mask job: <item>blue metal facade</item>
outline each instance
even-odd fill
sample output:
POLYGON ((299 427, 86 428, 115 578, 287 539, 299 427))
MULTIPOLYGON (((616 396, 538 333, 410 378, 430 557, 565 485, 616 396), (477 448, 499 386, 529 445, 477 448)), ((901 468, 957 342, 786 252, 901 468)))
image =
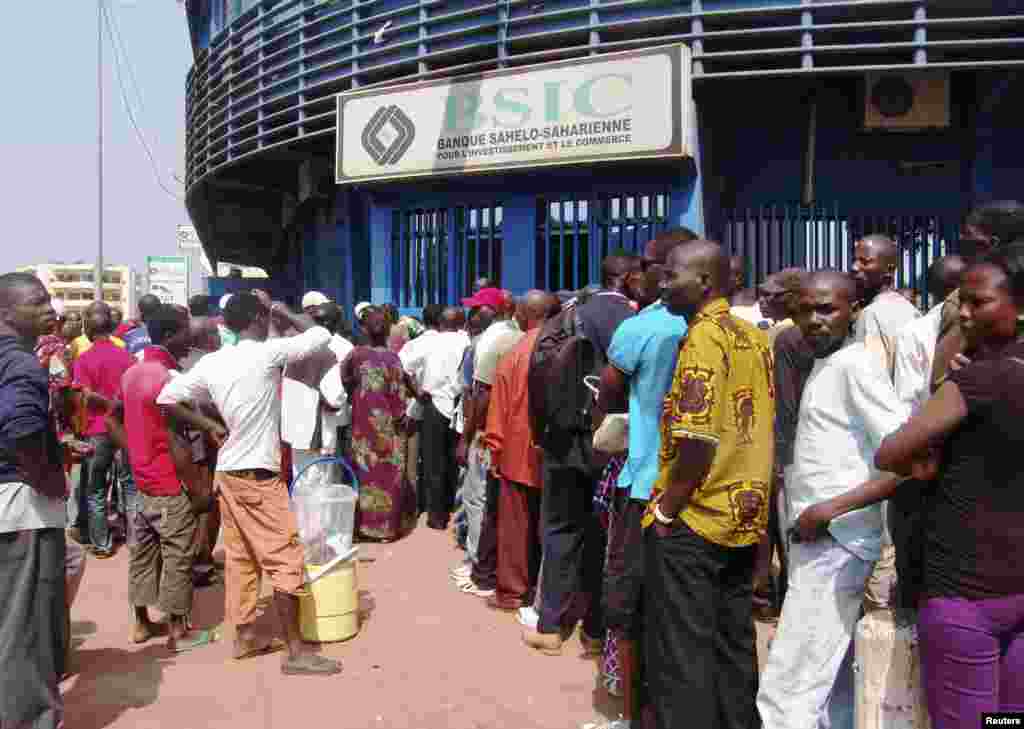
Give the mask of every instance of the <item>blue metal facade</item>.
MULTIPOLYGON (((953 231, 960 213, 980 198, 1017 197, 1024 156, 1015 138, 1020 127, 1018 68, 1024 65, 1024 1, 962 0, 190 0, 187 7, 196 60, 187 82, 188 209, 212 258, 263 266, 296 290, 318 287, 349 303, 368 297, 415 309, 430 300, 456 301, 475 275, 493 274, 509 289, 572 287, 594 279, 601 255, 617 247, 636 248, 663 227, 684 224, 727 240, 751 260, 751 277, 782 261, 783 240, 771 232, 788 219, 770 210, 802 201, 809 98, 816 100, 815 194, 799 214, 813 221, 838 220, 833 248, 847 246, 849 233, 869 224, 894 229, 896 216, 944 216, 942 226, 953 231), (698 125, 695 162, 603 165, 342 188, 333 185, 335 94, 349 89, 400 83, 680 42, 691 46, 698 125), (952 122, 948 130, 914 134, 865 134, 859 125, 865 71, 936 70, 950 73, 952 122)), ((800 224, 796 249, 806 251, 815 226, 800 224)))

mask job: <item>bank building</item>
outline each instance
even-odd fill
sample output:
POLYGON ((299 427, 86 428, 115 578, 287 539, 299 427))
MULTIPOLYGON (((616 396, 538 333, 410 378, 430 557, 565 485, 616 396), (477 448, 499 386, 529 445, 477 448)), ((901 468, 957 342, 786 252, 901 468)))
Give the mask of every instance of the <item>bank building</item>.
MULTIPOLYGON (((1024 1, 969 0, 188 0, 186 8, 195 62, 187 77, 187 208, 210 261, 264 268, 270 288, 284 296, 319 289, 349 308, 357 301, 391 302, 404 310, 459 301, 482 275, 517 293, 533 288, 575 289, 597 281, 601 257, 616 249, 637 250, 660 231, 682 225, 723 242, 746 261, 748 285, 785 266, 846 267, 857 235, 888 231, 903 250, 897 285, 922 288, 921 275, 933 257, 956 250, 962 216, 978 201, 1023 197, 1024 1)), ((226 290, 243 284, 228 278, 211 284, 226 290)))

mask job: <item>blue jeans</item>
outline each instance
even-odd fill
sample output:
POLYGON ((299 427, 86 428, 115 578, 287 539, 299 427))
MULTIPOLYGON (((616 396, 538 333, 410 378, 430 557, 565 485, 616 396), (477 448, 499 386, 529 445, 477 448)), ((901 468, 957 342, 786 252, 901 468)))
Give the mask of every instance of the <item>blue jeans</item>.
POLYGON ((466 516, 467 532, 467 551, 469 560, 475 564, 478 559, 478 548, 486 503, 487 483, 489 463, 489 454, 483 446, 481 440, 477 440, 468 450, 466 475, 462 483, 462 506, 466 516))
POLYGON ((76 464, 72 466, 69 476, 71 483, 71 493, 67 501, 67 523, 71 526, 79 529, 85 534, 86 520, 84 506, 84 502, 81 490, 81 477, 83 469, 81 464, 76 464))
POLYGON ((107 498, 109 485, 108 478, 116 450, 111 438, 106 434, 90 437, 90 442, 95 449, 93 455, 83 462, 80 484, 80 492, 87 508, 85 520, 80 516, 80 520, 87 522, 90 541, 97 550, 110 551, 113 546, 108 524, 107 498))
POLYGON ((136 541, 135 525, 136 515, 142 511, 142 498, 137 488, 128 458, 127 452, 121 451, 116 461, 117 473, 117 480, 120 492, 121 501, 120 506, 125 515, 126 529, 125 539, 129 547, 135 545, 136 541))

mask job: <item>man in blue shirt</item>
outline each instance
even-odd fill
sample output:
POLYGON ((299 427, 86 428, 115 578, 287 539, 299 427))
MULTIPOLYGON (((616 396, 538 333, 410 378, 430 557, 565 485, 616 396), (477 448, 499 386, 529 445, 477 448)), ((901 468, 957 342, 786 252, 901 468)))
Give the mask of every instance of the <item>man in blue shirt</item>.
POLYGON ((682 228, 668 231, 648 243, 644 251, 642 275, 630 287, 640 305, 649 304, 637 316, 623 322, 614 333, 608 353, 609 364, 603 373, 599 404, 603 412, 625 411, 628 390, 629 435, 628 457, 618 478, 618 486, 609 533, 609 546, 604 593, 607 627, 617 639, 620 675, 624 698, 624 718, 617 726, 626 727, 639 715, 635 689, 639 664, 636 647, 642 622, 640 611, 644 576, 643 540, 641 523, 658 471, 662 406, 671 386, 679 347, 686 333, 685 318, 670 313, 660 301, 652 301, 658 296, 663 268, 669 254, 676 246, 698 238, 691 230, 682 228))
POLYGON ((134 356, 141 359, 141 355, 144 349, 150 345, 151 341, 146 323, 160 310, 161 300, 152 294, 146 294, 140 298, 138 306, 141 321, 128 323, 130 327, 120 336, 125 343, 127 351, 134 356))
POLYGON ((65 646, 68 639, 65 622, 65 502, 67 487, 59 447, 50 415, 48 375, 33 353, 38 337, 53 330, 57 321, 48 293, 39 280, 29 274, 11 273, 0 276, 0 586, 0 662, 5 676, 0 683, 0 726, 52 729, 62 725, 63 706, 57 679, 64 671, 65 646))

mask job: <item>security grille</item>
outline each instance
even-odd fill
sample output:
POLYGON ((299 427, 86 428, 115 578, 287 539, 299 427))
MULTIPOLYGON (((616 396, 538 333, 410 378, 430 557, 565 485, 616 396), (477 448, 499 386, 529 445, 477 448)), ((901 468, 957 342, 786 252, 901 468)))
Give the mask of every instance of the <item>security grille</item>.
POLYGON ((752 286, 762 282, 767 275, 783 268, 794 266, 809 270, 830 269, 849 271, 853 261, 853 246, 859 238, 872 233, 886 233, 896 239, 900 252, 900 263, 896 272, 896 287, 916 289, 926 306, 933 304, 927 298, 926 271, 935 259, 957 250, 962 214, 955 212, 843 212, 838 205, 819 207, 788 205, 771 205, 763 207, 727 210, 724 217, 723 241, 733 254, 743 258, 746 268, 746 284, 752 286))
POLYGON ((670 200, 668 190, 654 192, 641 192, 587 196, 572 195, 559 199, 540 197, 537 202, 536 267, 536 286, 546 290, 575 290, 600 281, 600 263, 608 254, 621 250, 638 253, 646 243, 668 227, 670 200))
POLYGON ((499 204, 480 206, 455 206, 448 208, 397 210, 392 213, 392 283, 394 300, 401 306, 416 308, 432 303, 445 304, 457 302, 471 290, 474 281, 481 277, 487 277, 500 285, 501 277, 503 207, 499 204))

